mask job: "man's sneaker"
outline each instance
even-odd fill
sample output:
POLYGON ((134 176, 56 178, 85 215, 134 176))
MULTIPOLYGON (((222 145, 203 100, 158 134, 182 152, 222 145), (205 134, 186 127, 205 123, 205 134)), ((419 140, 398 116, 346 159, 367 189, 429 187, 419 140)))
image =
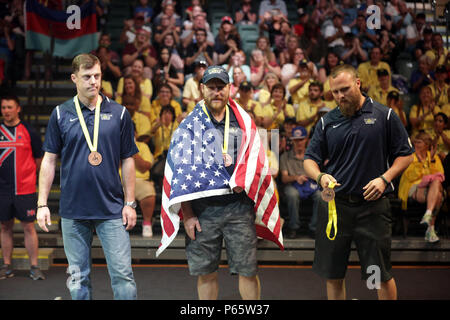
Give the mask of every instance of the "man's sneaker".
POLYGON ((13 277, 14 275, 12 268, 11 270, 11 265, 4 264, 0 269, 0 280, 4 280, 4 279, 13 277))
POLYGON ((429 226, 431 223, 432 218, 432 214, 430 213, 425 213, 420 222, 420 224, 427 224, 429 226))
POLYGON ((153 236, 152 227, 151 225, 143 225, 142 232, 142 236, 147 238, 151 238, 153 236))
POLYGON ((46 279, 44 275, 41 271, 38 266, 31 266, 30 271, 30 278, 34 280, 44 280, 46 279))
POLYGON ((428 228, 425 235, 425 240, 431 243, 434 243, 439 241, 439 237, 437 235, 434 229, 428 228))

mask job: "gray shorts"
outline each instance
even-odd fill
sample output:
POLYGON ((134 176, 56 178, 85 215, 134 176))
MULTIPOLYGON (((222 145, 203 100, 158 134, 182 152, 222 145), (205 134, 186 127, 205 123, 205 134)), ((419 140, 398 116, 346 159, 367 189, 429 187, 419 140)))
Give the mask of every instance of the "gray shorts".
POLYGON ((196 232, 195 241, 186 236, 186 252, 190 274, 194 276, 210 274, 218 270, 220 260, 221 259, 222 244, 224 240, 228 260, 229 270, 231 274, 237 274, 248 277, 256 276, 257 270, 257 261, 256 257, 257 245, 257 239, 255 227, 255 216, 252 202, 249 199, 225 204, 227 205, 202 205, 201 201, 195 201, 192 206, 194 211, 198 218, 201 226, 202 232, 196 232))

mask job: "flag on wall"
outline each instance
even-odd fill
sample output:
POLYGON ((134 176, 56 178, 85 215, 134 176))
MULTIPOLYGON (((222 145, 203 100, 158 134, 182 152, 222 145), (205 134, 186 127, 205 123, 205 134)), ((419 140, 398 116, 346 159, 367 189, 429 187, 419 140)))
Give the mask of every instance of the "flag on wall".
POLYGON ((54 43, 53 56, 57 56, 67 58, 72 58, 78 54, 89 52, 97 48, 98 44, 97 25, 97 18, 94 1, 90 1, 80 7, 76 6, 69 7, 68 11, 62 11, 50 9, 42 5, 36 0, 27 0, 25 7, 26 47, 25 49, 51 52, 51 39, 54 38, 54 43))

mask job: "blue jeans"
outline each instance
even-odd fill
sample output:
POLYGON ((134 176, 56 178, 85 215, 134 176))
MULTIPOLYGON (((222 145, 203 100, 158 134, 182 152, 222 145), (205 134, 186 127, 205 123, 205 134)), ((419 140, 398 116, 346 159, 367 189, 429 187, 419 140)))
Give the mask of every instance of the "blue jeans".
POLYGON ((65 253, 69 263, 69 272, 71 275, 70 279, 67 283, 72 299, 77 300, 88 300, 92 299, 92 289, 90 275, 92 262, 91 255, 91 249, 94 227, 101 242, 106 260, 111 281, 111 285, 114 293, 114 299, 129 300, 137 299, 137 292, 131 265, 131 248, 129 235, 122 223, 122 219, 104 220, 76 220, 61 218, 61 222, 65 253))
MULTIPOLYGON (((300 195, 298 191, 294 186, 290 185, 286 185, 284 188, 284 193, 287 206, 288 213, 289 219, 288 224, 288 228, 292 230, 298 230, 300 227, 299 211, 300 207, 300 195)), ((308 226, 310 231, 315 232, 316 228, 317 220, 318 204, 321 199, 321 194, 319 190, 318 190, 309 197, 313 199, 313 210, 310 222, 308 226)))

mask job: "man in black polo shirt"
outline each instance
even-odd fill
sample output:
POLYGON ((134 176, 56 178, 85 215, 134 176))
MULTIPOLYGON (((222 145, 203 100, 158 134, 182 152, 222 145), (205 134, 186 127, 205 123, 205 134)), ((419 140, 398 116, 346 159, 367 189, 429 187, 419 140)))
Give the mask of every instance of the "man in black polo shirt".
POLYGON ((377 285, 379 299, 397 299, 397 291, 395 282, 390 272, 391 218, 389 201, 384 194, 394 191, 391 182, 397 176, 411 163, 413 150, 406 131, 395 112, 363 95, 360 90, 361 83, 354 68, 348 65, 342 65, 335 68, 330 75, 330 87, 338 107, 322 117, 316 126, 314 134, 305 154, 304 166, 308 176, 315 179, 323 189, 335 184, 335 205, 337 216, 337 225, 333 223, 335 239, 331 237, 332 232, 326 232, 330 209, 332 214, 334 200, 328 203, 320 201, 316 237, 315 257, 313 267, 318 274, 327 279, 327 289, 328 299, 345 299, 345 286, 344 281, 352 240, 355 241, 361 264, 362 279, 368 279, 375 269, 379 271, 377 285))

